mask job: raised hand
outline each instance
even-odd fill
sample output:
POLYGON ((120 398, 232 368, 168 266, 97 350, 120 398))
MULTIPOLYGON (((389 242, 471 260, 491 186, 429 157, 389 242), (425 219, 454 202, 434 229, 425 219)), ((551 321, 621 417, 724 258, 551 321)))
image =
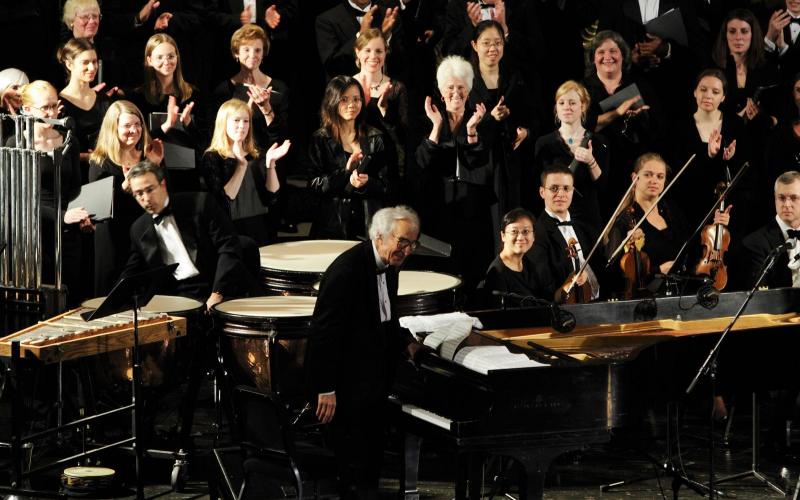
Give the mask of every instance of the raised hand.
POLYGON ((175 96, 170 95, 168 99, 167 110, 167 117, 165 121, 161 126, 162 131, 166 133, 177 124, 178 120, 180 116, 180 109, 177 103, 177 100, 175 96))
POLYGON ((730 160, 735 154, 736 146, 736 141, 735 139, 728 144, 728 146, 723 149, 723 160, 726 161, 730 160))
POLYGON ((181 122, 184 126, 188 126, 191 121, 192 117, 191 116, 191 112, 195 104, 193 101, 186 105, 181 113, 180 118, 181 122))
POLYGON ((380 94, 378 98, 377 106, 382 116, 385 117, 388 111, 388 95, 392 88, 392 84, 388 83, 383 89, 380 94))
POLYGON ((371 29, 374 16, 376 11, 377 11, 378 7, 377 5, 373 5, 362 17, 360 25, 360 33, 364 34, 363 33, 368 30, 371 29))
POLYGON ((476 128, 484 116, 486 112, 486 108, 484 104, 478 103, 475 108, 475 111, 472 115, 466 126, 468 135, 472 135, 476 134, 476 128))
POLYGON ((251 23, 252 16, 252 12, 249 4, 241 11, 240 16, 240 21, 242 25, 245 25, 251 23))
POLYGON ((504 96, 501 96, 496 105, 491 111, 491 115, 497 122, 502 121, 506 119, 510 114, 509 108, 505 105, 504 100, 504 96))
POLYGON ((517 127, 516 131, 517 134, 512 144, 512 150, 516 150, 522 143, 528 137, 529 133, 527 128, 517 127))
POLYGON ((776 10, 770 18, 767 31, 765 37, 775 43, 778 48, 783 48, 786 44, 785 38, 783 32, 785 27, 790 24, 792 18, 787 10, 776 10))
POLYGON ((162 31, 167 29, 170 21, 174 14, 166 12, 160 15, 157 19, 154 27, 155 31, 162 31))
POLYGON ((491 14, 491 18, 499 23, 503 29, 503 34, 508 33, 508 27, 506 21, 506 14, 504 2, 503 0, 495 0, 495 4, 491 14))
POLYGON ((273 168, 276 162, 286 156, 291 146, 291 140, 284 140, 279 146, 277 142, 272 144, 272 145, 267 152, 266 157, 267 168, 273 168))
POLYGON ((66 224, 73 224, 78 223, 84 220, 89 218, 89 213, 82 207, 78 207, 67 210, 64 214, 63 222, 66 224))
POLYGON ((443 120, 442 116, 439 112, 435 104, 432 103, 432 98, 428 95, 425 100, 424 107, 426 115, 433 124, 435 128, 441 125, 443 120))
POLYGON ((155 0, 148 0, 146 4, 142 8, 139 12, 138 16, 138 20, 142 23, 146 22, 149 18, 153 11, 157 9, 160 5, 160 2, 155 0))
POLYGON ((381 30, 385 37, 387 38, 391 35, 393 27, 396 22, 399 11, 399 6, 394 8, 387 8, 386 13, 382 21, 381 30))
POLYGON ((593 155, 593 150, 592 145, 590 140, 586 148, 579 146, 575 147, 574 152, 574 157, 580 162, 585 163, 588 165, 593 165, 596 161, 593 155))
POLYGON ((474 28, 481 20, 481 8, 479 2, 467 2, 466 7, 467 14, 474 28))
POLYGON ((163 142, 159 139, 154 139, 145 149, 144 154, 147 159, 158 166, 163 161, 164 153, 164 147, 163 142))
POLYGON ((355 171, 358 166, 359 162, 363 159, 364 154, 360 151, 354 151, 348 159, 346 166, 346 170, 349 172, 355 171))
POLYGON ((273 4, 266 9, 264 18, 267 25, 271 30, 275 30, 278 26, 280 22, 281 17, 277 9, 277 6, 273 4))
POLYGON ((270 100, 271 94, 271 87, 265 89, 257 85, 252 85, 248 87, 249 105, 255 104, 265 116, 272 114, 272 109, 270 100))
POLYGON ((722 136, 720 130, 714 128, 709 136, 707 151, 709 158, 715 158, 721 148, 722 136))
POLYGON ((630 98, 624 101, 616 108, 616 112, 618 116, 623 116, 629 113, 629 112, 633 112, 632 106, 641 100, 641 96, 637 95, 630 98))

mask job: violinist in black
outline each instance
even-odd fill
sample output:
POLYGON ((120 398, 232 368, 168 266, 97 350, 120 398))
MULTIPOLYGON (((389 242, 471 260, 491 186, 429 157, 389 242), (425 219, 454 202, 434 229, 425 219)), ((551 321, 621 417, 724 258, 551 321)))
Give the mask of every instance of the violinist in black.
MULTIPOLYGON (((632 178, 637 180, 630 205, 633 211, 624 211, 617 219, 609 235, 605 251, 609 259, 623 239, 632 237, 636 240, 643 237, 644 241, 641 250, 648 258, 651 267, 642 281, 649 283, 654 275, 660 273, 664 274, 673 272, 674 260, 693 228, 687 227, 685 218, 680 208, 664 199, 656 204, 658 198, 664 190, 669 169, 662 157, 656 153, 646 153, 638 158, 635 164, 632 178), (631 229, 655 203, 656 206, 637 230, 631 234, 631 229)), ((715 213, 714 223, 727 225, 730 219, 730 210, 715 213)), ((615 288, 619 292, 621 280, 614 280, 615 288)), ((614 269, 620 270, 619 266, 615 264, 614 269)), ((695 259, 688 259, 693 265, 695 259)))

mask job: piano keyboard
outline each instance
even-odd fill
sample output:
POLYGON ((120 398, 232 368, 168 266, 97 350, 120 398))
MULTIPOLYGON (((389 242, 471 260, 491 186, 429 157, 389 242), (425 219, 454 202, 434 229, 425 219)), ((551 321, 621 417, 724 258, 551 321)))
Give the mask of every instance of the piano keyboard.
POLYGON ((403 403, 402 408, 403 412, 449 431, 451 430, 452 420, 412 404, 403 403))

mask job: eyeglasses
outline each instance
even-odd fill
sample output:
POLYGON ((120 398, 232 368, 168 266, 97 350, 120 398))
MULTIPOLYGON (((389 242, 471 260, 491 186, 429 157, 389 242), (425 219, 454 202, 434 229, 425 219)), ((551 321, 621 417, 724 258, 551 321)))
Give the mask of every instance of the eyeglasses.
POLYGON ((558 194, 559 191, 562 191, 567 194, 571 193, 574 189, 573 186, 562 186, 554 185, 552 186, 544 188, 549 191, 554 195, 558 194))
POLYGON ((419 240, 410 240, 405 238, 399 237, 393 234, 392 235, 397 241, 397 248, 400 250, 404 250, 410 247, 412 252, 416 250, 419 246, 419 240))
POLYGON ((35 107, 37 106, 30 106, 32 107, 30 108, 37 109, 46 113, 58 112, 58 107, 59 107, 58 103, 54 103, 56 104, 45 105, 47 106, 35 107))
POLYGON ((783 204, 789 201, 793 204, 797 204, 800 199, 800 196, 796 195, 776 195, 776 200, 781 204, 783 204))
POLYGON ((84 23, 88 23, 90 21, 99 21, 103 18, 101 14, 83 14, 81 15, 77 15, 76 18, 77 19, 84 23))
POLYGON ((151 194, 158 189, 158 186, 148 186, 148 187, 141 190, 133 191, 133 193, 132 193, 135 198, 140 199, 145 195, 149 195, 151 194))
POLYGON ((485 49, 502 47, 505 43, 501 40, 495 40, 493 41, 485 40, 480 42, 479 43, 480 46, 485 49))
POLYGON ((533 235, 534 233, 535 232, 531 229, 528 228, 520 230, 516 229, 506 230, 505 233, 515 238, 519 236, 527 237, 533 235))

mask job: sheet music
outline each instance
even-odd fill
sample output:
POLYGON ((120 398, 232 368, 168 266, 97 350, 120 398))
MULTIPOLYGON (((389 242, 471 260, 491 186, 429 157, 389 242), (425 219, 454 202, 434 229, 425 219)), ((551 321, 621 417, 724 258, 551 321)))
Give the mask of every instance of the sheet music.
POLYGON ((408 329, 417 337, 419 333, 430 332, 435 332, 455 321, 457 321, 463 318, 467 318, 471 320, 473 328, 481 329, 483 326, 479 320, 468 315, 462 312, 449 313, 433 315, 407 316, 402 317, 398 320, 401 326, 408 329))
POLYGON ((471 333, 473 325, 473 319, 465 315, 465 316, 449 322, 441 326, 432 332, 423 340, 423 344, 432 348, 437 349, 441 348, 440 354, 447 359, 452 359, 459 344, 471 333))
POLYGON ((532 360, 522 353, 516 354, 512 353, 504 346, 468 346, 459 350, 453 360, 467 368, 482 374, 488 374, 488 371, 518 368, 529 368, 549 365, 532 360))

